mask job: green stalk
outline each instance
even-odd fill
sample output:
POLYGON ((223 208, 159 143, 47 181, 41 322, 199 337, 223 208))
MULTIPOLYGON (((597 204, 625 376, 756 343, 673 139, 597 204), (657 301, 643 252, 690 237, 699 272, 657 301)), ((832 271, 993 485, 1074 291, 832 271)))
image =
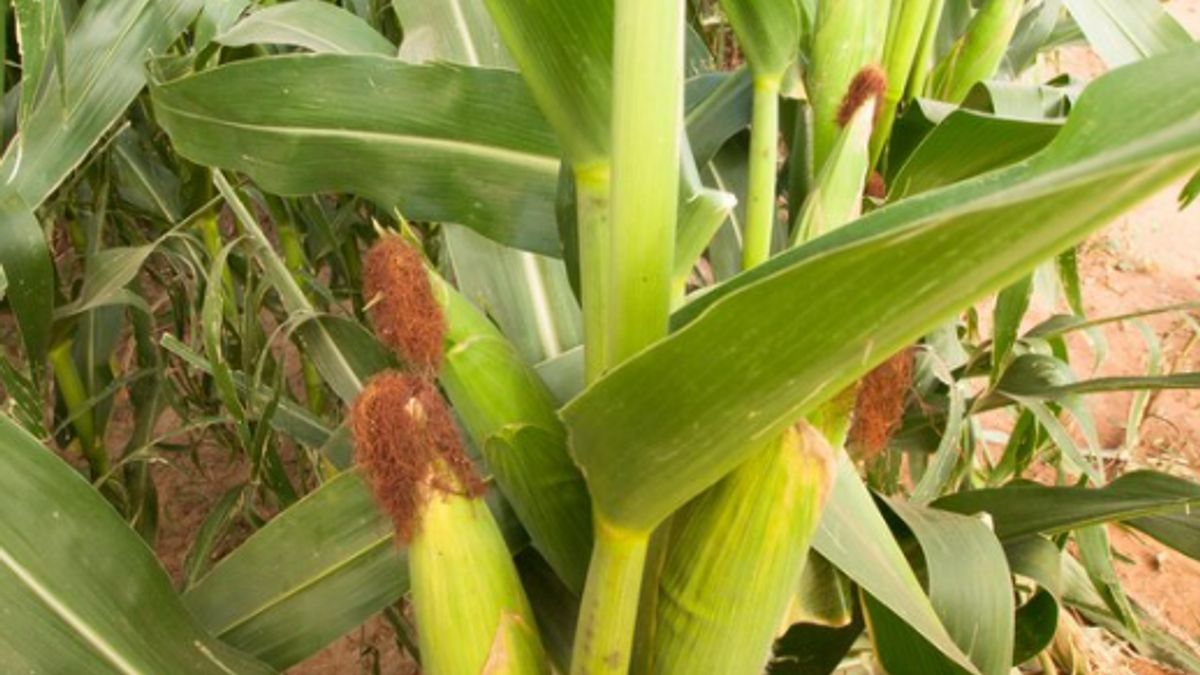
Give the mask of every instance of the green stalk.
POLYGON ((798 586, 810 544, 832 484, 834 460, 832 450, 817 430, 803 423, 770 441, 763 450, 677 514, 661 581, 654 658, 649 672, 664 675, 688 675, 705 672, 727 675, 756 675, 763 671, 773 640, 798 586))
POLYGON ((749 269, 767 260, 770 256, 771 241, 775 218, 778 151, 779 109, 778 101, 780 85, 779 77, 755 76, 754 83, 753 116, 752 120, 746 229, 744 234, 743 255, 743 268, 749 269))
POLYGON ((608 364, 614 366, 666 335, 668 329, 675 234, 678 206, 680 139, 683 109, 685 0, 617 0, 615 7, 614 77, 611 208, 612 232, 610 247, 612 302, 607 306, 608 364))
POLYGON ((884 52, 883 63, 888 85, 871 144, 871 166, 876 166, 886 144, 890 137, 896 111, 906 91, 909 77, 913 70, 914 61, 921 46, 921 42, 933 0, 905 0, 901 2, 893 2, 884 52))
POLYGON ((609 363, 605 325, 609 305, 611 269, 609 254, 612 244, 612 230, 610 220, 610 202, 611 168, 609 163, 604 162, 586 167, 575 167, 575 175, 580 255, 580 268, 582 291, 582 310, 584 326, 584 350, 586 382, 593 382, 603 374, 609 363))
POLYGON ((914 59, 912 71, 908 80, 907 91, 907 98, 914 98, 925 95, 929 77, 932 71, 934 54, 939 26, 946 0, 932 0, 926 19, 917 53, 914 59))
MULTIPOLYGON (((613 295, 606 305, 606 367, 614 366, 666 335, 668 328, 680 175, 680 143, 683 115, 685 0, 615 0, 615 14, 611 208, 611 240, 602 255, 608 255, 612 276, 606 280, 613 295)), ((572 661, 572 674, 627 673, 636 622, 642 577, 650 532, 623 531, 609 526, 599 511, 594 514, 595 542, 581 606, 572 661)))
POLYGON ((49 353, 49 359, 59 391, 79 440, 81 452, 88 462, 90 474, 94 480, 109 473, 109 460, 104 448, 97 442, 92 410, 86 407, 88 399, 87 390, 71 353, 71 341, 64 340, 52 348, 49 353))
MULTIPOLYGON (((307 265, 306 257, 299 233, 296 228, 285 205, 277 197, 268 197, 267 202, 277 227, 279 241, 285 264, 298 286, 304 287, 306 282, 302 275, 307 265)), ((300 353, 301 371, 305 387, 306 401, 310 410, 319 415, 323 407, 324 397, 323 381, 318 371, 306 353, 300 353)), ((311 292, 306 291, 305 295, 312 299, 311 292)))
POLYGON ((580 618, 576 633, 571 673, 577 675, 620 674, 627 672, 640 598, 640 589, 649 539, 646 533, 625 531, 606 524, 598 516, 594 522, 595 542, 589 573, 580 609, 580 618))
POLYGON ((941 100, 957 104, 962 102, 974 85, 993 76, 1000 65, 1020 18, 1025 0, 987 0, 986 4, 975 14, 963 35, 955 43, 950 51, 939 64, 934 74, 934 96, 941 100))

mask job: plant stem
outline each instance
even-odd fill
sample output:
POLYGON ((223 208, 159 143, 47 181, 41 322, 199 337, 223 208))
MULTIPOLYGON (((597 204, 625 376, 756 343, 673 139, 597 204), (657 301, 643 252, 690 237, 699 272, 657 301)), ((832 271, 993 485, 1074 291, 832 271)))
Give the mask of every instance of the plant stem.
POLYGON ((584 349, 586 382, 594 382, 604 371, 608 363, 605 324, 610 292, 609 280, 611 272, 608 253, 611 247, 610 199, 611 167, 607 162, 585 167, 575 167, 575 174, 580 256, 580 265, 585 345, 584 349))
POLYGON ((103 445, 97 443, 92 409, 87 406, 88 397, 87 390, 71 353, 72 342, 64 340, 50 350, 49 358, 57 385, 69 417, 78 437, 81 452, 88 462, 91 476, 94 480, 109 473, 109 461, 103 445))
POLYGON ((911 74, 907 86, 906 98, 914 98, 925 95, 928 81, 932 68, 938 28, 943 11, 945 0, 932 0, 926 19, 918 49, 913 61, 911 74))
POLYGON ((756 77, 754 81, 754 93, 749 166, 749 183, 747 207, 747 221, 744 235, 743 256, 743 269, 749 269, 767 260, 770 256, 772 234, 775 217, 779 114, 778 101, 780 83, 777 77, 756 77))
MULTIPOLYGON (((615 0, 615 15, 611 198, 611 227, 607 247, 597 247, 586 238, 594 236, 581 220, 581 241, 585 255, 594 268, 584 272, 584 300, 599 286, 603 304, 602 327, 605 335, 602 365, 596 366, 596 355, 587 355, 589 381, 668 334, 680 177, 680 159, 683 111, 685 0, 615 0), (596 266, 602 271, 598 279, 594 276, 596 266)), ((595 542, 577 628, 572 665, 574 675, 626 674, 630 660, 649 533, 612 528, 597 509, 595 513, 595 542)), ((588 348, 595 345, 596 318, 585 308, 585 331, 588 348)), ((588 198, 580 191, 581 210, 588 198)))
POLYGON ((608 366, 614 366, 666 335, 668 328, 680 175, 680 142, 683 111, 685 0, 616 0, 615 11, 613 124, 612 149, 612 237, 610 245, 612 303, 607 304, 608 366))
POLYGON ((605 523, 598 516, 595 521, 595 542, 587 581, 582 599, 572 662, 571 675, 591 675, 625 673, 628 667, 639 605, 640 591, 649 539, 648 534, 621 530, 605 523))

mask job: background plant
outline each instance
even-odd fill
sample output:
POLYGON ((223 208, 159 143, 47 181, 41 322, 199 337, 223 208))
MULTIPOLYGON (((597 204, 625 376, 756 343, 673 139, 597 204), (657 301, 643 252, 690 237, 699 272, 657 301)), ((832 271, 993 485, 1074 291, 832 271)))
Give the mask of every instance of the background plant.
MULTIPOLYGON (((1166 372, 1155 359, 1145 377, 1094 379, 1067 357, 1066 336, 1132 317, 1085 317, 1072 246, 1090 231, 1200 164, 1200 51, 1157 3, 1088 1, 676 2, 411 1, 65 0, 50 3, 15 0, 7 5, 1 263, 8 312, 0 543, 1 661, 9 668, 120 672, 268 672, 292 666, 381 611, 406 646, 416 644, 404 605, 409 565, 354 463, 345 411, 373 374, 405 366, 367 328, 362 252, 387 229, 422 245, 448 326, 440 385, 493 488, 487 493, 556 667, 581 671, 689 672, 686 634, 740 658, 738 670, 778 672, 829 672, 850 652, 867 651, 890 672, 1005 672, 1046 652, 1077 613, 1158 656, 1194 670, 1197 657, 1168 640, 1121 591, 1103 523, 1117 520, 1197 558, 1196 485, 1149 471, 1117 475, 1080 398, 1097 391, 1198 386, 1197 374, 1166 372), (150 464, 194 450, 203 437, 250 463, 250 478, 221 498, 196 535, 176 590, 150 555, 158 509, 150 464), (737 504, 776 505, 754 496, 779 469, 800 420, 837 461, 794 469, 814 490, 782 480, 779 504, 798 494, 795 512, 766 508, 759 523, 785 526, 777 539, 749 529, 739 557, 721 560, 708 542, 737 504), (914 372, 886 447, 842 449, 857 384, 874 366, 911 347, 914 372), (754 576, 787 559, 755 607, 722 606, 709 627, 659 601, 701 575, 673 559, 754 576), (1040 52, 1085 38, 1117 71, 1085 88, 1071 81, 1036 82, 1029 68, 1040 52), (835 119, 853 77, 869 64, 886 74, 886 90, 840 126, 835 119), (1015 419, 1002 451, 990 453, 979 415, 1002 409, 1015 419), (1053 296, 1064 313, 1021 332, 1034 289, 1053 296), (980 334, 974 302, 998 290, 989 334, 980 334), (256 532, 214 566, 212 555, 242 527, 256 532), (577 617, 604 635, 607 645, 572 640, 577 617), (1028 484, 1045 466, 1054 485, 1028 484)), ((695 582, 697 603, 716 586, 695 582)))

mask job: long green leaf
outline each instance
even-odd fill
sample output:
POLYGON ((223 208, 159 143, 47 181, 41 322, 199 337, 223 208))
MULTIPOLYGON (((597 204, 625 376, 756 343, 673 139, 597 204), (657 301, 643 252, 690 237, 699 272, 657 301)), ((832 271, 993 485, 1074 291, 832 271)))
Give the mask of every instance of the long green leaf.
MULTIPOLYGON (((1016 119, 982 113, 959 108, 945 114, 944 104, 919 99, 904 116, 920 115, 931 117, 937 124, 920 142, 899 167, 889 187, 889 196, 893 201, 931 189, 948 185, 1025 159, 1046 146, 1063 127, 1059 122, 1016 119)), ((900 130, 905 130, 902 121, 900 130)))
POLYGON ((1178 48, 1194 41, 1187 31, 1167 12, 1162 3, 1155 0, 1064 0, 1067 8, 1089 42, 1109 67, 1116 67, 1178 48))
POLYGON ((280 44, 297 46, 317 52, 328 53, 394 55, 397 49, 385 38, 354 14, 335 5, 317 0, 297 0, 264 8, 252 13, 215 38, 218 43, 234 47, 256 44, 280 44))
MULTIPOLYGON (((184 602, 197 619, 213 634, 280 669, 300 662, 399 599, 409 588, 406 554, 396 544, 391 520, 380 511, 364 478, 356 471, 343 472, 269 522, 184 594, 184 602)), ((513 552, 523 549, 528 541, 508 506, 492 491, 487 502, 513 552)))
MULTIPOLYGON (((1014 611, 1011 575, 1002 548, 991 530, 979 520, 891 500, 887 504, 914 534, 921 548, 929 581, 929 598, 952 637, 984 675, 1007 675, 1013 667, 1014 611)), ((912 627, 876 620, 873 613, 872 626, 881 661, 893 672, 918 672, 908 661, 915 651, 929 651, 929 646, 911 639, 912 627)), ((942 661, 938 665, 921 669, 921 673, 958 672, 943 656, 932 654, 919 654, 924 661, 942 661)))
POLYGON ((66 41, 62 76, 46 82, 37 106, 30 114, 0 163, 0 176, 32 207, 38 206, 81 161, 92 147, 124 111, 146 82, 144 63, 147 57, 164 52, 200 9, 200 0, 93 0, 84 4, 75 19, 66 41))
MULTIPOLYGON (((37 103, 41 88, 65 50, 65 30, 61 4, 56 2, 44 2, 40 0, 14 0, 13 5, 17 40, 21 55, 21 67, 20 100, 18 112, 18 124, 22 126, 37 103)), ((63 71, 58 68, 60 77, 63 71)))
POLYGON ((796 0, 721 0, 721 5, 755 75, 778 78, 795 60, 800 46, 802 25, 799 7, 796 0))
POLYGON ((747 440, 769 437, 841 390, 891 354, 985 294, 1010 283, 1147 196, 1194 168, 1200 149, 1200 45, 1116 71, 1096 81, 1081 98, 1065 128, 1043 152, 1012 167, 896 203, 731 280, 687 306, 676 319, 681 328, 598 381, 563 409, 576 459, 586 473, 596 506, 611 522, 636 529, 652 526, 746 459, 747 440))
POLYGON ((1200 488, 1193 483, 1164 474, 1148 471, 1135 471, 1124 475, 1102 488, 1068 487, 1054 487, 1028 483, 1011 484, 1003 487, 957 493, 932 502, 934 507, 966 514, 986 512, 991 516, 997 536, 1008 541, 1035 534, 1055 534, 1110 521, 1124 521, 1162 515, 1188 515, 1200 504, 1200 488))
POLYGON ((267 191, 294 195, 333 190, 353 192, 400 209, 407 218, 464 224, 495 240, 523 249, 555 256, 561 255, 553 209, 560 160, 556 143, 519 77, 512 72, 458 67, 446 64, 414 65, 383 57, 322 54, 286 56, 242 61, 151 86, 156 116, 180 153, 195 162, 245 172, 267 191))
POLYGON ((298 663, 396 600, 408 589, 407 565, 403 551, 396 547, 391 521, 379 511, 361 475, 346 471, 277 517, 217 565, 183 596, 185 603, 198 620, 221 639, 281 669, 298 663))
POLYGON ((483 0, 447 0, 443 2, 429 2, 425 0, 392 0, 392 4, 404 31, 404 38, 400 48, 400 57, 408 61, 419 62, 438 59, 446 59, 470 65, 490 65, 497 66, 511 64, 513 59, 508 53, 495 26, 485 8, 483 0))
POLYGON ((500 33, 534 96, 554 128, 571 163, 578 167, 606 161, 610 154, 614 20, 613 0, 574 0, 568 8, 560 0, 484 0, 500 33))
MULTIPOLYGON (((510 250, 460 226, 449 226, 444 231, 456 283, 461 292, 492 316, 529 362, 537 362, 556 355, 582 342, 582 318, 563 263, 522 251, 510 250)), ((393 0, 393 6, 402 24, 405 36, 399 55, 409 61, 447 60, 472 66, 512 67, 512 60, 504 46, 482 0, 454 0, 442 3, 430 3, 423 0, 393 0)))
POLYGON ((20 196, 13 191, 0 192, 0 257, 0 263, 9 278, 8 301, 20 329, 27 357, 32 364, 42 364, 47 356, 54 298, 54 271, 42 229, 30 208, 20 196))
POLYGON ((909 626, 923 639, 968 671, 974 670, 971 662, 950 636, 917 579, 904 554, 848 457, 844 456, 840 459, 835 485, 813 544, 814 549, 861 586, 866 593, 909 626))
POLYGON ((271 669, 213 639, 187 611, 172 588, 169 578, 147 546, 98 493, 72 469, 6 416, 0 416, 0 608, 0 653, 4 653, 6 671, 140 674, 183 673, 226 675, 233 673, 271 673, 271 669))

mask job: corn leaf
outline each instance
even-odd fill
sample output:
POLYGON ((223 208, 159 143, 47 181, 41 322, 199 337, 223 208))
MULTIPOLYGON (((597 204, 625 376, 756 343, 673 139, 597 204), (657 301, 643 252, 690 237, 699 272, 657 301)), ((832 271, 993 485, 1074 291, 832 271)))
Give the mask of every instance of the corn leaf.
POLYGON ((604 161, 610 156, 614 22, 613 0, 575 0, 567 10, 560 0, 484 0, 503 39, 539 105, 556 132, 570 162, 578 167, 604 161))
POLYGON ((322 53, 369 54, 392 56, 397 52, 394 45, 354 14, 337 6, 317 0, 297 0, 271 6, 250 14, 216 37, 216 41, 226 46, 237 47, 255 44, 278 44, 296 46, 322 53))
POLYGON ((390 58, 325 54, 252 59, 152 85, 155 115, 181 154, 195 162, 245 172, 267 191, 291 195, 333 190, 353 192, 400 209, 407 218, 464 224, 495 240, 528 250, 558 257, 560 250, 553 208, 560 155, 552 135, 516 73, 445 65, 412 65, 390 58), (354 99, 354 107, 339 104, 354 99))
MULTIPOLYGON (((1014 639, 1014 611, 1011 575, 999 542, 989 528, 980 520, 947 513, 890 499, 887 504, 912 532, 920 546, 929 582, 930 600, 950 635, 983 675, 1006 675, 1011 671, 1014 639)), ((913 640, 913 628, 888 616, 891 612, 876 612, 868 602, 868 610, 880 659, 890 672, 962 672, 921 640, 913 640), (914 657, 924 665, 915 668, 914 657)))
POLYGON ((399 598, 408 586, 405 553, 395 545, 391 521, 378 510, 366 484, 357 472, 346 472, 335 478, 267 524, 190 588, 183 598, 190 611, 212 634, 282 670, 304 659, 399 598))
POLYGON ((1194 41, 1187 31, 1168 12, 1161 2, 1154 0, 1064 0, 1067 9, 1084 34, 1089 44, 1094 48, 1109 67, 1118 67, 1147 57, 1165 53, 1194 41))
POLYGON ((90 149, 119 117, 146 83, 144 63, 147 56, 162 53, 195 16, 200 6, 199 0, 91 0, 83 5, 66 38, 62 75, 43 83, 39 100, 5 153, 0 168, 7 184, 18 192, 28 205, 36 208, 81 161, 90 149))
MULTIPOLYGON (((343 472, 276 517, 223 560, 184 594, 184 603, 201 624, 223 640, 281 669, 297 664, 396 601, 408 590, 408 569, 405 552, 396 546, 391 520, 380 512, 363 477, 356 471, 343 472)), ((520 551, 528 541, 510 510, 493 492, 487 499, 511 550, 520 551)))
MULTIPOLYGON (((42 86, 49 79, 56 63, 61 61, 65 48, 65 30, 61 4, 56 2, 43 2, 39 0, 14 0, 13 5, 17 40, 21 55, 20 102, 18 112, 18 124, 22 127, 37 103, 42 86)), ((60 67, 57 72, 62 75, 63 71, 60 67)))
POLYGON ((1045 147, 1062 128, 1061 122, 1024 120, 989 114, 959 108, 946 114, 942 104, 933 101, 919 100, 906 113, 899 130, 907 131, 918 123, 907 118, 920 115, 926 120, 935 122, 936 126, 922 137, 914 149, 899 162, 889 186, 889 198, 894 201, 932 189, 948 185, 1025 159, 1045 147))
POLYGON ((1150 471, 1135 471, 1121 476, 1103 488, 1056 487, 1027 483, 1014 483, 1003 487, 964 492, 941 498, 931 504, 936 508, 967 514, 986 512, 991 516, 997 536, 1006 542, 1035 534, 1053 535, 1092 525, 1113 521, 1131 521, 1136 528, 1147 517, 1168 516, 1174 519, 1185 518, 1190 524, 1198 520, 1192 512, 1200 502, 1200 485, 1167 475, 1150 471))
POLYGON ((797 0, 721 0, 721 5, 756 77, 780 77, 795 61, 801 40, 802 23, 797 0))
POLYGON ((899 202, 745 273, 696 300, 676 317, 679 330, 606 375, 563 409, 576 459, 586 474, 596 507, 611 522, 637 530, 651 527, 746 459, 747 440, 773 435, 839 391, 887 357, 982 296, 1013 281, 1128 208, 1194 168, 1200 148, 1200 45, 1113 72, 1095 82, 1082 96, 1066 127, 1044 151, 1012 167, 899 202), (826 292, 839 287, 854 295, 826 292))
MULTIPOLYGON (((449 225, 444 232, 456 283, 460 291, 491 316, 528 362, 537 362, 556 355, 582 342, 582 318, 562 262, 501 246, 461 226, 449 225)), ((473 66, 511 67, 513 62, 481 0, 454 0, 443 3, 429 3, 422 0, 393 0, 393 6, 405 31, 400 57, 416 62, 439 59, 473 66)))
POLYGON ((20 330, 28 359, 35 364, 43 363, 48 351, 54 295, 54 271, 41 227, 30 208, 16 192, 6 189, 0 196, 0 229, 4 234, 0 238, 0 265, 11 279, 7 294, 7 299, 20 330))
POLYGON ((200 50, 209 45, 215 36, 222 33, 233 25, 249 5, 251 0, 204 0, 203 10, 197 18, 193 35, 193 45, 195 49, 200 50))
POLYGON ((835 485, 813 544, 813 548, 853 580, 881 607, 911 628, 912 632, 967 671, 975 670, 971 662, 950 636, 909 564, 899 545, 848 457, 843 456, 839 463, 835 485))
POLYGON ((392 6, 405 33, 399 54, 402 59, 414 62, 443 59, 471 65, 512 65, 512 59, 504 45, 497 29, 487 12, 483 0, 448 0, 434 3, 423 0, 392 0, 392 6))
POLYGON ((212 638, 187 611, 172 588, 169 578, 147 546, 98 493, 72 469, 6 416, 0 416, 0 605, 0 648, 6 670, 34 672, 140 673, 269 673, 273 670, 212 638))

